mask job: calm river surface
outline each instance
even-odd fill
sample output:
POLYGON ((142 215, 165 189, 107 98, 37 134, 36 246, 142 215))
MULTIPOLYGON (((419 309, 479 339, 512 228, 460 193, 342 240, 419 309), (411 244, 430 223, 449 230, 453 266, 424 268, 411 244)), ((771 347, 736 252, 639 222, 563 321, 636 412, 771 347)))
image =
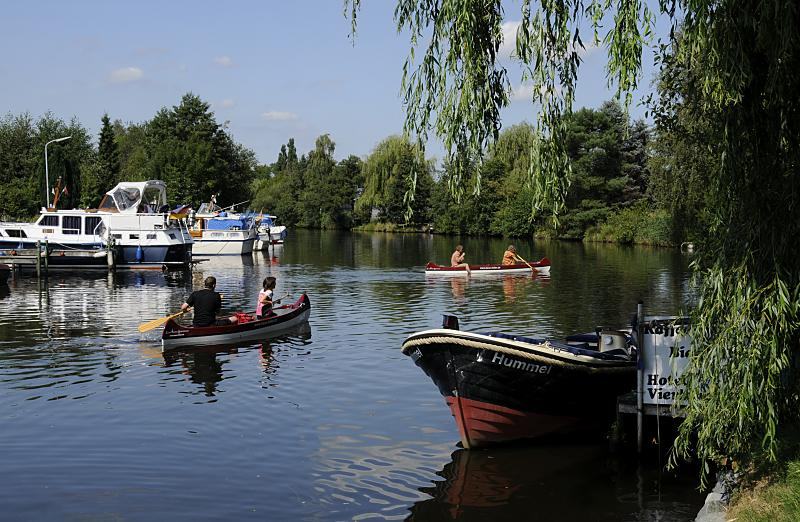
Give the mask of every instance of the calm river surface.
POLYGON ((517 243, 518 251, 530 261, 546 255, 554 262, 550 277, 434 278, 422 273, 428 259, 446 263, 455 243, 462 241, 470 262, 498 262, 507 243, 499 239, 298 231, 270 254, 212 259, 186 275, 121 272, 116 274, 52 275, 46 284, 19 275, 0 291, 0 504, 2 520, 354 520, 375 519, 457 520, 692 520, 703 503, 692 474, 675 477, 659 473, 656 462, 639 467, 634 458, 613 455, 603 443, 542 443, 467 452, 459 448, 456 427, 434 384, 399 349, 404 338, 414 331, 441 326, 441 312, 456 313, 463 329, 490 329, 522 334, 566 335, 604 325, 626 325, 640 298, 650 313, 675 314, 687 301, 688 259, 674 250, 557 242, 517 243), (173 312, 207 275, 215 275, 227 310, 253 309, 262 278, 278 277, 277 295, 307 291, 313 305, 309 328, 284 337, 218 352, 185 353, 165 358, 160 351, 160 329, 141 336, 136 325, 173 312))

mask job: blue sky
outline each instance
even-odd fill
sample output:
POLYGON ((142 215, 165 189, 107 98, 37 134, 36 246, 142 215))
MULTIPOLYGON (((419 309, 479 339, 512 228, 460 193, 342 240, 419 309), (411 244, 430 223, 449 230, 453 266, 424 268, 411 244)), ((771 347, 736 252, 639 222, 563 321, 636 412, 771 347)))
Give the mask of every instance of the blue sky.
MULTIPOLYGON (((128 123, 149 120, 161 107, 177 105, 182 95, 191 91, 210 103, 219 123, 227 122, 234 139, 255 151, 260 162, 273 162, 281 145, 293 136, 301 153, 309 151, 318 135, 328 132, 336 143, 336 158, 367 155, 384 137, 401 132, 404 114, 399 91, 403 62, 409 49, 408 36, 396 32, 393 17, 394 2, 387 0, 363 0, 355 46, 349 37, 350 23, 343 15, 342 0, 212 2, 175 0, 124 2, 102 1, 37 1, 5 3, 0 45, 4 51, 0 66, 0 114, 30 112, 35 118, 49 110, 64 120, 74 116, 96 136, 103 113, 128 123)), ((591 48, 584 55, 576 106, 596 107, 614 94, 605 86, 605 49, 591 48)), ((531 102, 516 98, 502 116, 504 126, 536 118, 531 102)), ((651 52, 647 51, 641 93, 648 91, 653 74, 651 52)), ((506 7, 507 29, 520 19, 518 4, 510 0, 506 7)), ((520 71, 514 66, 509 72, 515 87, 520 85, 520 71)), ((432 142, 428 152, 441 157, 441 147, 432 142)), ((632 106, 632 116, 641 117, 645 109, 632 106)))

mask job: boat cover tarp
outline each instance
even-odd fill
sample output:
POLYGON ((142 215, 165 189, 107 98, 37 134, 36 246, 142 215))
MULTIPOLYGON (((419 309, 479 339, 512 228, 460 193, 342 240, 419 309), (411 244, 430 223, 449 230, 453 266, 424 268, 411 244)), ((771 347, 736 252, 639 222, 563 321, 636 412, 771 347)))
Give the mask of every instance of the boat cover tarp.
POLYGON ((214 218, 207 221, 206 229, 211 230, 246 230, 248 227, 244 221, 239 219, 223 218, 214 218))

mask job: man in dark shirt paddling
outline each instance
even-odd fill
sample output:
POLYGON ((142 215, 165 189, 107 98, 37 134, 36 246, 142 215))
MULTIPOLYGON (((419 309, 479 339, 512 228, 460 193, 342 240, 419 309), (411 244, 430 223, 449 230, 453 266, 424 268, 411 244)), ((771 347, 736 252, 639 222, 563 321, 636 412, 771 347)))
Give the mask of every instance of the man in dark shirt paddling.
POLYGON ((221 298, 220 294, 214 291, 216 280, 213 276, 205 277, 204 284, 204 289, 192 292, 186 302, 182 305, 181 309, 185 312, 191 307, 195 308, 192 325, 202 327, 216 325, 220 326, 234 324, 238 322, 236 316, 224 319, 217 319, 216 316, 221 309, 221 298))

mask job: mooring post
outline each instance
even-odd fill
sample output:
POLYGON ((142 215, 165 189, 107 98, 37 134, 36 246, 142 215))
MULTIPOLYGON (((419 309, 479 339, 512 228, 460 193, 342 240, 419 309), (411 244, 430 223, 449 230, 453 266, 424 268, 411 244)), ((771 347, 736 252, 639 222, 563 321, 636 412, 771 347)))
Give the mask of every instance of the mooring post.
POLYGON ((644 314, 643 309, 643 303, 641 300, 637 306, 637 344, 638 348, 637 355, 637 452, 641 455, 643 446, 643 408, 644 386, 644 362, 643 357, 644 353, 643 346, 643 337, 642 333, 643 329, 644 314))
POLYGON ((45 275, 49 275, 49 244, 47 239, 46 238, 44 245, 45 249, 44 250, 44 271, 45 275))
POLYGON ((37 240, 36 245, 36 268, 37 278, 41 278, 41 242, 37 240))

